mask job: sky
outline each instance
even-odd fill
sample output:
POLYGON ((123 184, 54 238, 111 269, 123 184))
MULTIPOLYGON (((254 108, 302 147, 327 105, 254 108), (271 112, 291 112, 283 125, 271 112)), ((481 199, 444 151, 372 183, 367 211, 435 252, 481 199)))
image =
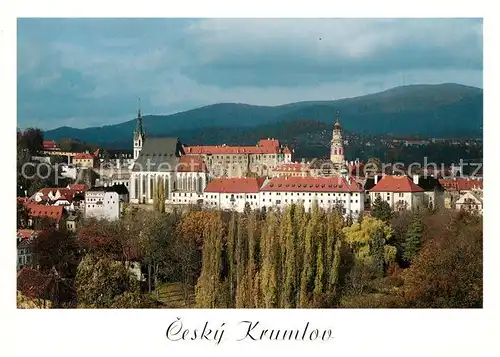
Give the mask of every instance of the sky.
POLYGON ((357 96, 381 91, 402 85, 456 83, 483 88, 483 60, 482 20, 478 19, 75 19, 18 19, 17 62, 18 128, 34 126, 47 130, 63 126, 81 128, 115 124, 136 118, 139 97, 143 114, 169 114, 211 104, 228 102, 261 105, 277 105, 306 100, 330 100, 357 96))

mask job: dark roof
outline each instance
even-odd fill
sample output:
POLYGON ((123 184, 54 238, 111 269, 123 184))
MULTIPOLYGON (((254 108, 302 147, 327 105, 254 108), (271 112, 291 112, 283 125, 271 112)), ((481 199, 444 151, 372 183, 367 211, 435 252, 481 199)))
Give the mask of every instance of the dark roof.
POLYGON ((444 191, 444 189, 437 178, 431 177, 425 177, 421 176, 418 181, 418 185, 426 191, 435 191, 433 190, 440 191, 444 191))
POLYGON ((311 161, 310 165, 310 169, 332 169, 336 166, 335 165, 330 159, 315 159, 311 161))
POLYGON ((124 184, 114 184, 116 185, 106 186, 98 186, 94 187, 88 191, 98 191, 111 192, 115 192, 119 194, 119 195, 128 194, 129 192, 127 188, 124 184))
POLYGON ((175 171, 180 156, 185 154, 183 147, 178 138, 147 138, 145 141, 139 156, 136 161, 132 170, 136 172, 141 171, 165 171, 163 172, 175 171))
MULTIPOLYGON (((367 177, 365 181, 364 186, 363 185, 364 190, 371 190, 375 185, 375 178, 373 177, 367 177)), ((378 175, 378 180, 379 182, 382 178, 382 175, 378 175)))

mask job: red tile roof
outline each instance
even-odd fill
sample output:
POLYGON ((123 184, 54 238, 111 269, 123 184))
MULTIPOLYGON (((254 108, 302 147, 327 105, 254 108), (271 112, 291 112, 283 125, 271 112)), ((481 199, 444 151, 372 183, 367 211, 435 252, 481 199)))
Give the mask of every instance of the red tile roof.
POLYGON ((186 154, 276 154, 280 153, 280 147, 279 140, 260 140, 257 146, 229 146, 225 145, 215 146, 184 146, 184 150, 186 154))
POLYGON ((71 184, 70 183, 69 188, 71 191, 79 192, 83 192, 88 190, 88 187, 84 184, 71 184))
POLYGON ((295 192, 362 192, 354 180, 348 179, 341 177, 280 177, 278 178, 272 178, 262 189, 262 191, 295 192))
POLYGON ((177 167, 177 171, 180 172, 206 172, 208 171, 206 166, 204 162, 200 157, 194 156, 188 155, 190 156, 184 155, 186 156, 181 156, 180 160, 179 158, 179 163, 177 167))
POLYGON ((43 149, 48 150, 54 149, 58 149, 57 143, 54 141, 48 140, 44 140, 43 143, 43 149))
POLYGON ((284 148, 283 151, 284 154, 292 154, 292 151, 288 146, 284 148))
POLYGON ((443 186, 443 188, 449 191, 469 191, 475 189, 483 189, 483 180, 474 180, 463 178, 459 178, 455 179, 439 179, 439 183, 443 186))
POLYGON ((93 159, 95 158, 92 154, 86 153, 78 153, 74 155, 73 159, 93 159))
POLYGON ((301 163, 286 163, 278 165, 273 169, 273 171, 278 172, 299 172, 308 171, 309 169, 309 165, 301 163))
POLYGON ((57 222, 61 220, 63 213, 63 207, 61 206, 52 206, 33 204, 28 204, 27 207, 29 211, 29 215, 32 217, 46 217, 51 218, 57 221, 57 222))
POLYGON ((264 182, 264 178, 219 178, 211 181, 206 187, 204 192, 223 193, 258 193, 264 182))
POLYGON ((402 176, 386 175, 369 191, 374 192, 424 192, 424 190, 413 182, 408 176, 402 176))
POLYGON ((17 236, 22 240, 28 239, 35 236, 37 231, 30 229, 19 229, 17 232, 17 236))

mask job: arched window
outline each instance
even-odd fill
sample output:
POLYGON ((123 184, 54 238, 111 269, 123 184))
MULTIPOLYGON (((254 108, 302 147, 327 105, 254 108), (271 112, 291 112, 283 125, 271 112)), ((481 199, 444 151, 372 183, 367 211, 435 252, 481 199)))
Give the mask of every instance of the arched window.
POLYGON ((192 178, 190 175, 188 178, 188 186, 187 190, 189 191, 193 191, 193 185, 192 178))
POLYGON ((169 177, 166 177, 164 178, 165 182, 164 180, 165 193, 165 197, 166 199, 170 199, 169 181, 169 177))

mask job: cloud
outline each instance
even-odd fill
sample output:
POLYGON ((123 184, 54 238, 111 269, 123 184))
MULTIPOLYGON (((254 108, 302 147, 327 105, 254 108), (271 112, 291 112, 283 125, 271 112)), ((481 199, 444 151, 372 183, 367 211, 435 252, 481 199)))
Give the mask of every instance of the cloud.
POLYGON ((455 82, 482 87, 482 20, 457 19, 204 19, 19 19, 18 24, 18 126, 36 125, 46 129, 66 125, 81 127, 109 124, 132 119, 137 111, 137 97, 141 97, 144 113, 166 114, 216 102, 242 102, 251 104, 274 105, 303 100, 322 100, 366 94, 403 84, 455 82))

